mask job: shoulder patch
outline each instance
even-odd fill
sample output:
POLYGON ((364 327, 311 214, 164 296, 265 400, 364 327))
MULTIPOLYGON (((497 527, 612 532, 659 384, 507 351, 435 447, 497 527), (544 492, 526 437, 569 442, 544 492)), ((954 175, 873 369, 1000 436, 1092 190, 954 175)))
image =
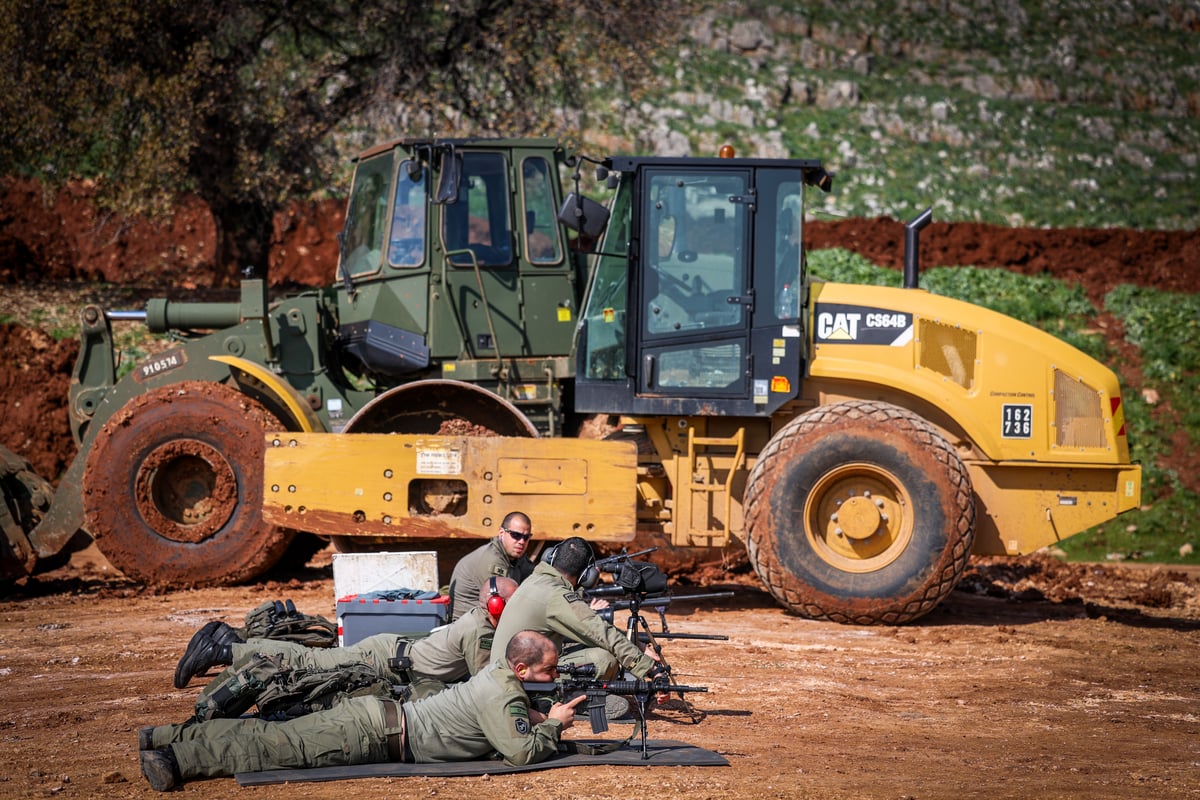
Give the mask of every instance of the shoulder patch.
POLYGON ((563 594, 563 598, 569 603, 579 602, 583 599, 579 593, 575 591, 571 591, 563 594))
POLYGON ((497 564, 492 566, 492 573, 496 576, 505 577, 509 577, 509 567, 507 566, 497 564))
POLYGON ((510 716, 517 717, 527 717, 528 715, 527 709, 525 705, 515 701, 508 706, 508 712, 510 716))
POLYGON ((479 648, 483 650, 491 650, 494 642, 494 633, 489 635, 481 636, 479 640, 479 648))
POLYGON ((517 733, 524 736, 529 734, 530 730, 530 725, 527 718, 522 717, 515 720, 514 723, 514 727, 517 733))

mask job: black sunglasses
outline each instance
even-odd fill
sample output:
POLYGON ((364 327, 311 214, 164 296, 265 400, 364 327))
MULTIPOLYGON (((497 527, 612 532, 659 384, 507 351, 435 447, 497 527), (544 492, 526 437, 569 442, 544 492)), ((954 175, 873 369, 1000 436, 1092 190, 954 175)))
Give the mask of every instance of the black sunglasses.
POLYGON ((517 540, 524 541, 532 538, 532 532, 524 532, 524 533, 501 527, 501 530, 517 540))

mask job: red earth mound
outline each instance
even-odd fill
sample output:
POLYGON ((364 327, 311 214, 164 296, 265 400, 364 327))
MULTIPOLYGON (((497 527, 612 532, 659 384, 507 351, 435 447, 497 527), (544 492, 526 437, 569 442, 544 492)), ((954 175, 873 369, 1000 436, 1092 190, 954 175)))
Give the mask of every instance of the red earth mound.
MULTIPOLYGON (((1129 229, 1062 229, 1012 228, 974 223, 934 223, 920 233, 920 259, 922 267, 971 265, 982 267, 998 267, 1028 275, 1046 274, 1067 282, 1081 284, 1092 302, 1101 307, 1105 292, 1122 283, 1154 287, 1166 292, 1200 293, 1200 231, 1141 231, 1129 229)), ((811 222, 806 225, 807 242, 812 249, 839 247, 856 252, 872 261, 899 269, 903 266, 905 225, 887 217, 873 220, 854 219, 832 222, 811 222)))
POLYGON ((38 474, 52 481, 68 467, 77 450, 68 425, 68 391, 78 343, 74 340, 56 341, 40 330, 11 324, 0 324, 0 351, 5 354, 0 366, 0 444, 27 459, 38 474))

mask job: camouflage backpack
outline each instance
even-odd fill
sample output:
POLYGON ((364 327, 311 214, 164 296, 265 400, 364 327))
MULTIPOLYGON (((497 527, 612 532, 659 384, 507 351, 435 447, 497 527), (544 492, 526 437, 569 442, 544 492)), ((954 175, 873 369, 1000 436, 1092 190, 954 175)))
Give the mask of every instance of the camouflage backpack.
POLYGON ((223 684, 212 693, 201 696, 195 705, 195 719, 199 721, 240 716, 256 705, 259 717, 275 719, 291 718, 330 708, 347 698, 364 695, 391 696, 391 685, 374 666, 364 663, 355 663, 328 669, 297 668, 285 665, 281 656, 257 653, 246 664, 227 676, 223 684))
POLYGON ((258 715, 263 718, 291 718, 330 708, 348 698, 369 695, 391 697, 391 684, 381 676, 377 669, 367 663, 355 663, 327 670, 291 669, 282 671, 257 696, 258 715))
POLYGON ((247 614, 244 628, 240 632, 244 640, 257 637, 294 642, 312 647, 332 647, 337 645, 337 626, 324 617, 299 613, 291 599, 282 602, 277 600, 264 602, 247 614))

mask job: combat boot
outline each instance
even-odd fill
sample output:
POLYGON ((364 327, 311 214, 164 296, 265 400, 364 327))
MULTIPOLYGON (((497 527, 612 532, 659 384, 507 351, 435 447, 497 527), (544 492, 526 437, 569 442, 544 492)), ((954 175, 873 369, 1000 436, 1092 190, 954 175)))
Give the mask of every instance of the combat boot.
POLYGON ((147 751, 154 750, 153 737, 154 726, 146 726, 139 729, 139 751, 147 751))
POLYGON ((161 792, 169 791, 183 785, 183 779, 173 749, 169 746, 159 749, 140 752, 140 763, 142 773, 152 788, 161 792))
POLYGON ((213 666, 225 666, 231 664, 233 659, 231 645, 242 640, 232 628, 222 621, 214 621, 206 624, 194 634, 176 667, 174 675, 174 684, 177 689, 185 688, 192 678, 205 673, 213 666))
POLYGON ((223 622, 219 622, 213 632, 213 637, 221 644, 245 643, 246 639, 239 633, 239 630, 223 622))
POLYGON ((221 718, 232 718, 240 716, 254 706, 258 695, 264 688, 262 682, 247 680, 247 676, 239 676, 235 675, 233 679, 210 693, 201 696, 197 701, 194 708, 195 712, 193 719, 198 722, 221 718))
POLYGON ((604 699, 605 716, 610 721, 629 721, 633 719, 631 712, 631 704, 626 697, 613 694, 607 694, 604 699))

